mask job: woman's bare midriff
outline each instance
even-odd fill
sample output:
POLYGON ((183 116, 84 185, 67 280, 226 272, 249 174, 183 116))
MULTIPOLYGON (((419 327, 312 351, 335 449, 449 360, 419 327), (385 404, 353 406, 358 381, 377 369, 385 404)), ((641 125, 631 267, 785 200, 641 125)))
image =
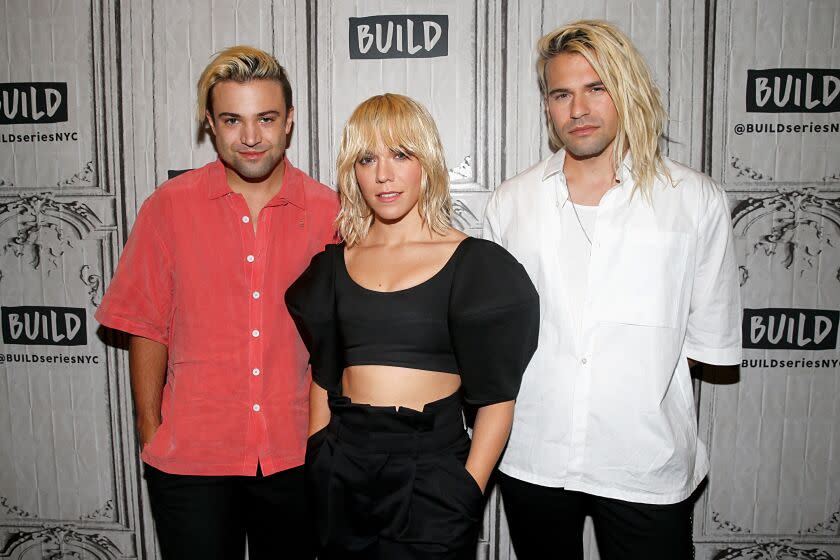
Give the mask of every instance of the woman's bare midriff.
POLYGON ((456 374, 382 365, 364 365, 345 367, 342 379, 343 395, 355 403, 377 406, 394 406, 398 408, 404 407, 422 411, 425 404, 439 400, 457 392, 461 384, 460 376, 456 374))

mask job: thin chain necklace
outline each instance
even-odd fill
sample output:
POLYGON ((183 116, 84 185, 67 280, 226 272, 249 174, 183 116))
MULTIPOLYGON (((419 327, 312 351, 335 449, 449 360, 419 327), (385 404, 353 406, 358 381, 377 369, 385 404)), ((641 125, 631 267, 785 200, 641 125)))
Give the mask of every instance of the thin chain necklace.
POLYGON ((578 212, 575 204, 571 196, 571 192, 567 185, 568 199, 571 204, 574 213, 579 226, 590 247, 592 246, 592 242, 583 225, 578 212))

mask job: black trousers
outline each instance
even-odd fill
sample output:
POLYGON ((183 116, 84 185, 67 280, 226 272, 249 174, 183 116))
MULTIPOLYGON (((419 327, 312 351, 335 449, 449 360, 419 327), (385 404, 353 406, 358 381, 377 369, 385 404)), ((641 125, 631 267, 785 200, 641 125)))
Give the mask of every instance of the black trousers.
POLYGON ((407 409, 353 404, 346 397, 330 396, 331 423, 310 438, 307 448, 307 480, 313 500, 322 550, 319 554, 320 560, 436 560, 475 559, 479 525, 485 502, 480 488, 464 467, 470 445, 463 423, 459 394, 427 404, 422 412, 407 409))
POLYGON ((692 560, 693 552, 691 520, 693 501, 689 499, 675 504, 661 505, 642 504, 595 496, 584 493, 534 485, 499 473, 499 483, 514 549, 519 560, 558 558, 569 560, 583 559, 583 542, 582 535, 585 517, 592 515, 600 559, 607 560, 692 560))
POLYGON ((305 496, 304 470, 302 466, 266 476, 200 476, 168 474, 145 464, 145 472, 156 529, 163 560, 235 560, 245 558, 246 533, 250 560, 310 560, 314 558, 316 545, 314 526, 305 496))

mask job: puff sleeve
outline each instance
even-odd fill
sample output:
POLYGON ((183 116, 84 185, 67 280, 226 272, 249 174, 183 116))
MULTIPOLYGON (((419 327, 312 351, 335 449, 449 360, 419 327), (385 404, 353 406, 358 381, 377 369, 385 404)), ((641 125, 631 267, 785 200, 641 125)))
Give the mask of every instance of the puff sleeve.
POLYGON ((313 381, 328 391, 337 391, 340 385, 341 367, 341 352, 335 315, 335 252, 341 248, 334 245, 328 245, 324 251, 315 255, 307 268, 295 282, 286 291, 285 302, 290 314, 309 353, 313 381))
POLYGON ((462 382, 462 389, 465 401, 478 406, 513 400, 517 397, 523 373, 537 347, 539 323, 539 302, 536 290, 522 265, 502 247, 490 241, 474 238, 466 240, 471 245, 462 253, 455 270, 449 305, 449 330, 462 382))

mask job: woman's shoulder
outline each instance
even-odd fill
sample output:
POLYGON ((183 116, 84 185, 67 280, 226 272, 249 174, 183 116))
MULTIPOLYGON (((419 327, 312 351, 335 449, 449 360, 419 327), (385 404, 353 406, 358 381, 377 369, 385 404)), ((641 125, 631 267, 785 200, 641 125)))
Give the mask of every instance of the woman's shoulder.
POLYGON ((483 267, 513 267, 518 269, 521 266, 513 255, 500 245, 490 240, 476 237, 466 237, 461 243, 463 247, 462 251, 461 260, 472 266, 480 265, 483 267))
POLYGON ((479 238, 469 237, 462 242, 462 247, 453 281, 453 302, 462 302, 465 308, 476 306, 483 308, 507 305, 516 302, 536 300, 536 291, 525 269, 506 249, 491 241, 479 238))
POLYGON ((333 261, 337 255, 343 254, 344 242, 340 242, 338 243, 333 243, 325 245, 324 250, 313 255, 309 267, 312 268, 317 268, 332 267, 333 261))

